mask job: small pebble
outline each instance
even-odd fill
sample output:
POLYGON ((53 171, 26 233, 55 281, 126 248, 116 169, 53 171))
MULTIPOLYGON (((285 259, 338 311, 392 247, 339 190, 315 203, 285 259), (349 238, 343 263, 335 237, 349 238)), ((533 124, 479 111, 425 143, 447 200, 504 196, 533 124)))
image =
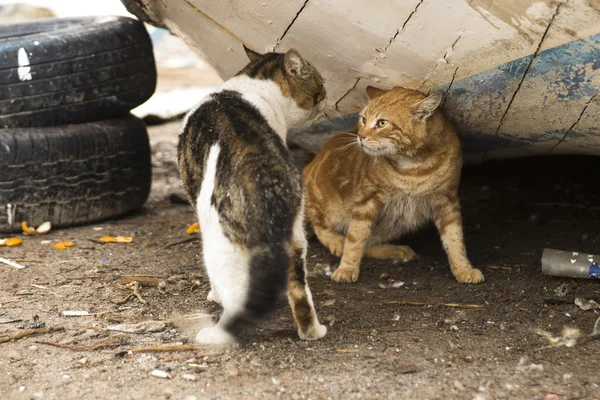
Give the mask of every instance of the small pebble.
POLYGON ((196 375, 190 374, 185 374, 181 376, 184 380, 193 381, 197 380, 197 379, 196 375))
POLYGON ((15 351, 8 351, 6 354, 7 358, 11 360, 18 361, 22 360, 23 358, 21 354, 19 352, 15 351))
POLYGON ((168 373, 164 371, 158 370, 153 370, 150 374, 151 376, 164 379, 171 379, 171 375, 168 373))
POLYGON ((379 277, 380 279, 385 280, 389 278, 391 276, 387 273, 382 273, 379 277))

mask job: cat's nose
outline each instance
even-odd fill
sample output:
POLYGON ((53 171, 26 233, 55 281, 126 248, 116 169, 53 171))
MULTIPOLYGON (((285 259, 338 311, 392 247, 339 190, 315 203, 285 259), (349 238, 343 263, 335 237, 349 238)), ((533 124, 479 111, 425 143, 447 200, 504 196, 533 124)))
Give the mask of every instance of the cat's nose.
POLYGON ((362 140, 366 139, 366 136, 360 134, 358 135, 360 140, 362 141, 362 140))

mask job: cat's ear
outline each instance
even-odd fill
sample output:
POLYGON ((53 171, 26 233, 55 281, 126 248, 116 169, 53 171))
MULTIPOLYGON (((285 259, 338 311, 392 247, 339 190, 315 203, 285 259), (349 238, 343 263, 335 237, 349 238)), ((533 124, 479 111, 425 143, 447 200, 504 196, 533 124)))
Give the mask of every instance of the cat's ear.
POLYGON ((427 97, 412 107, 411 111, 414 118, 422 121, 431 116, 440 104, 442 99, 442 91, 437 91, 427 97))
POLYGON ((306 63, 296 49, 289 49, 284 56, 284 65, 286 73, 290 75, 299 77, 302 76, 302 71, 306 63))
POLYGON ((387 92, 383 90, 372 86, 367 86, 366 90, 368 98, 371 100, 372 100, 386 93, 387 92))
POLYGON ((260 54, 250 49, 244 45, 243 46, 244 50, 250 61, 254 61, 260 57, 260 54))

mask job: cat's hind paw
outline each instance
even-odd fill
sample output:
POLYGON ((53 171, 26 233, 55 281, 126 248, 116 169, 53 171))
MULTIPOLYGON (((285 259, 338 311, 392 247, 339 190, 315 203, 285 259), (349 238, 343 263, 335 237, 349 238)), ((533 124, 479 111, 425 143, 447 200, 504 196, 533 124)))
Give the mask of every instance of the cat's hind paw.
POLYGON ((230 344, 235 342, 235 338, 229 333, 217 325, 215 326, 204 328, 198 333, 195 339, 197 343, 202 344, 221 345, 230 344))
POLYGON ((463 283, 480 283, 484 281, 484 277, 481 271, 472 267, 467 269, 462 269, 458 271, 452 271, 457 281, 463 283))
POLYGON ((308 341, 315 340, 322 338, 327 334, 327 327, 318 323, 312 326, 303 333, 299 328, 298 332, 300 339, 308 341))
POLYGON ((352 283, 357 282, 359 275, 359 269, 357 268, 343 267, 339 266, 334 272, 331 277, 332 280, 341 283, 352 283))
POLYGON ((211 289, 208 294, 207 296, 207 300, 213 302, 220 304, 221 304, 221 300, 217 292, 213 289, 211 289))
POLYGON ((343 237, 339 237, 335 237, 330 239, 325 245, 333 255, 340 257, 341 257, 343 253, 344 239, 343 237))

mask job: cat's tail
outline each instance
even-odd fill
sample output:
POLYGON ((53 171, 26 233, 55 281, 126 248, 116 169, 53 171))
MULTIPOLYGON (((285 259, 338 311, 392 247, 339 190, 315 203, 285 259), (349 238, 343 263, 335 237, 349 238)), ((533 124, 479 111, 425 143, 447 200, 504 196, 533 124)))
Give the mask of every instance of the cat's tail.
POLYGON ((238 338, 242 332, 273 311, 286 291, 288 272, 290 264, 290 253, 282 242, 252 248, 249 266, 249 285, 246 302, 241 311, 231 316, 224 327, 228 333, 238 338))

